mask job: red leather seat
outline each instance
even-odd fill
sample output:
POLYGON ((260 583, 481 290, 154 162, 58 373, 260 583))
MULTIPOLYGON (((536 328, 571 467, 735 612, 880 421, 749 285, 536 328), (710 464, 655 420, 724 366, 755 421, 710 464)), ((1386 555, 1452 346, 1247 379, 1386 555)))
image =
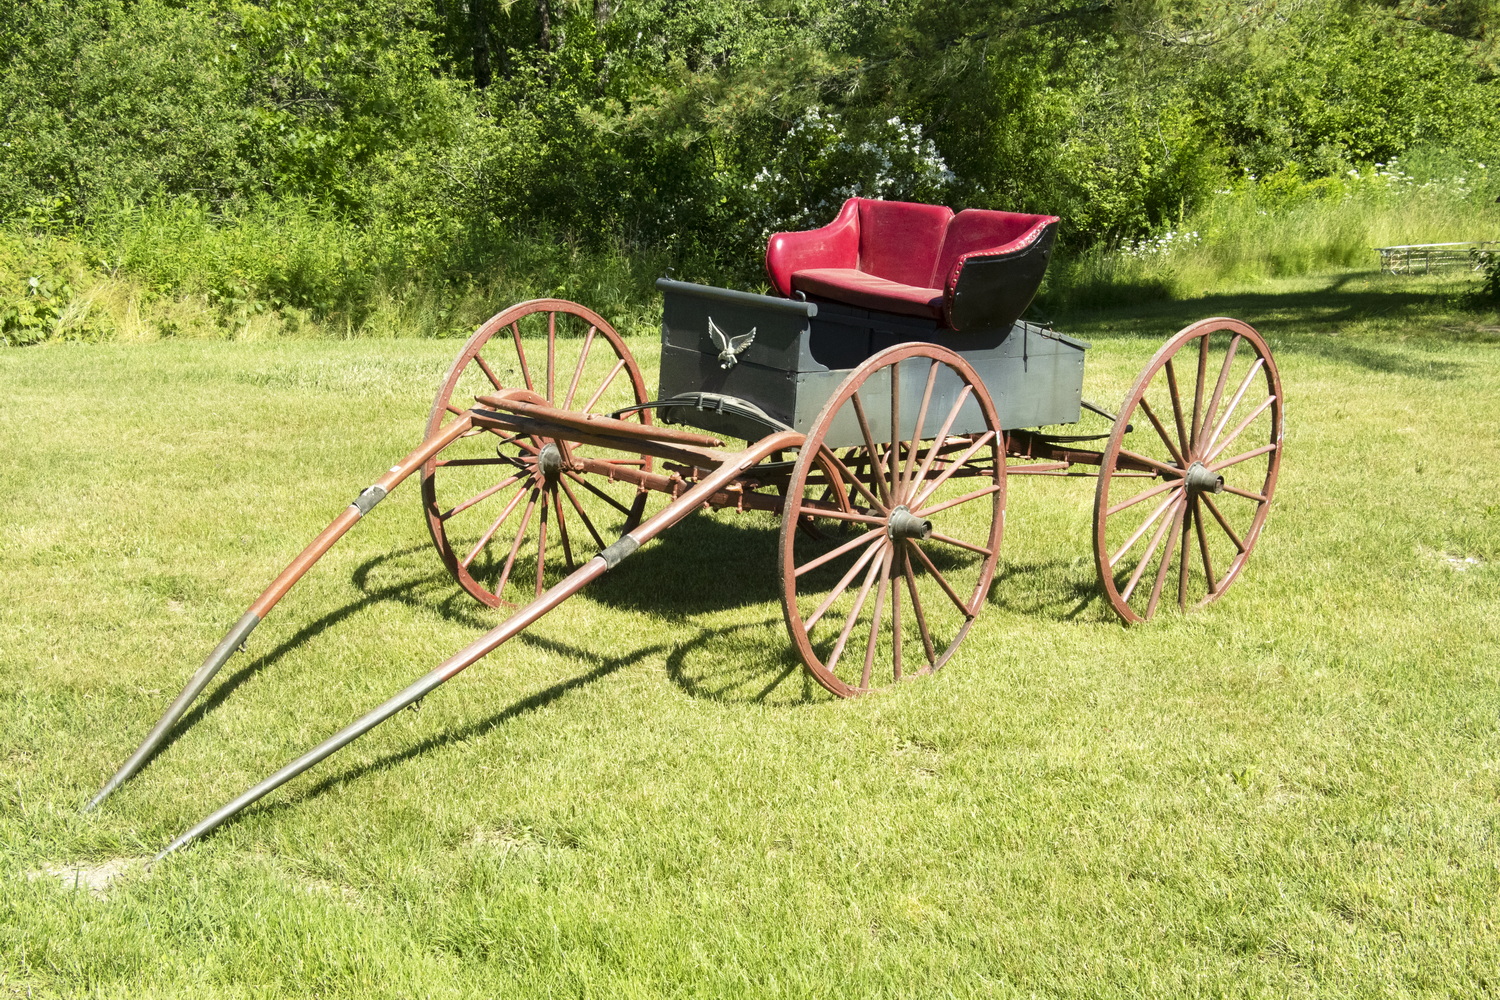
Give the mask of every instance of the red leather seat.
POLYGON ((878 311, 928 318, 952 329, 1009 327, 1030 302, 1040 284, 1055 236, 1058 217, 969 209, 956 214, 944 206, 850 198, 833 222, 816 230, 773 234, 766 250, 766 269, 773 287, 785 297, 798 290, 810 297, 878 311))

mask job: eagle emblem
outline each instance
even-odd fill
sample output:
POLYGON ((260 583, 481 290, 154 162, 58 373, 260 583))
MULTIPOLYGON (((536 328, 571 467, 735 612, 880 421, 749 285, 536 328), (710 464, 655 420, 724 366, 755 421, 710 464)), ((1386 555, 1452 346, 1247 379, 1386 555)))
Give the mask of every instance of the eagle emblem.
POLYGON ((757 328, 753 328, 748 334, 731 338, 718 328, 710 316, 708 320, 709 333, 714 344, 719 350, 718 358, 721 368, 727 370, 735 366, 738 361, 738 356, 748 349, 755 339, 757 328))

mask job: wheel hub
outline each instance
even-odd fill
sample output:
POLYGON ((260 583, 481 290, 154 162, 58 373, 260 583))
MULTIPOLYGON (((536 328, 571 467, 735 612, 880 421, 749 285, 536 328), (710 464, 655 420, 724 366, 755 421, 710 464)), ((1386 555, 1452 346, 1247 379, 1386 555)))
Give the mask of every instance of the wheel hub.
POLYGON ((1216 494, 1223 492, 1224 486, 1224 481, 1223 477, 1211 471, 1202 462, 1194 461, 1185 474, 1185 483, 1189 490, 1196 492, 1204 492, 1216 494))
POLYGON ((887 535, 893 539, 926 539, 932 534, 932 525, 930 521, 915 517, 904 504, 896 506, 890 513, 887 523, 887 535))
POLYGON ((555 442, 548 442, 542 448, 538 454, 536 463, 538 472, 544 484, 549 487, 556 483, 565 465, 565 460, 561 450, 555 442))

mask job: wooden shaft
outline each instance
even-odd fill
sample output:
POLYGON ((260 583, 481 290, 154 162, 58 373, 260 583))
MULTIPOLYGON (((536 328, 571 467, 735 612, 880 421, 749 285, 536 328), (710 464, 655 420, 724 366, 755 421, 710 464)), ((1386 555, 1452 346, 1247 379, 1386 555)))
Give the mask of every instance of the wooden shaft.
POLYGON ((171 730, 232 655, 292 586, 370 509, 414 471, 473 426, 471 418, 465 413, 421 445, 364 491, 291 562, 252 605, 193 675, 135 751, 84 808, 85 812, 92 810, 149 761, 171 730))
POLYGON ((782 431, 767 437, 728 461, 675 501, 511 616, 505 623, 470 644, 405 689, 214 812, 174 840, 154 860, 158 861, 216 828, 248 806, 428 694, 437 687, 493 651, 634 552, 639 547, 701 506, 709 497, 773 451, 801 445, 804 436, 794 431, 782 431))

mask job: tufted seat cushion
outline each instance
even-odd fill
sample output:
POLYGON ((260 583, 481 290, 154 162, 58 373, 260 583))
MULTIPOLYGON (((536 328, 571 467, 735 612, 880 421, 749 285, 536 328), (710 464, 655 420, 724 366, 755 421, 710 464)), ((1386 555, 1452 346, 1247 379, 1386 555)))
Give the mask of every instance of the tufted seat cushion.
POLYGON ((878 311, 929 318, 949 328, 1009 327, 1032 300, 1046 270, 1058 217, 969 209, 956 214, 944 206, 850 198, 832 223, 815 230, 772 235, 767 247, 766 268, 773 287, 784 296, 799 291, 811 297, 878 311))
POLYGON ((919 287, 886 279, 852 268, 814 268, 793 272, 792 287, 812 297, 831 300, 869 309, 928 318, 942 321, 944 291, 940 288, 919 287))

